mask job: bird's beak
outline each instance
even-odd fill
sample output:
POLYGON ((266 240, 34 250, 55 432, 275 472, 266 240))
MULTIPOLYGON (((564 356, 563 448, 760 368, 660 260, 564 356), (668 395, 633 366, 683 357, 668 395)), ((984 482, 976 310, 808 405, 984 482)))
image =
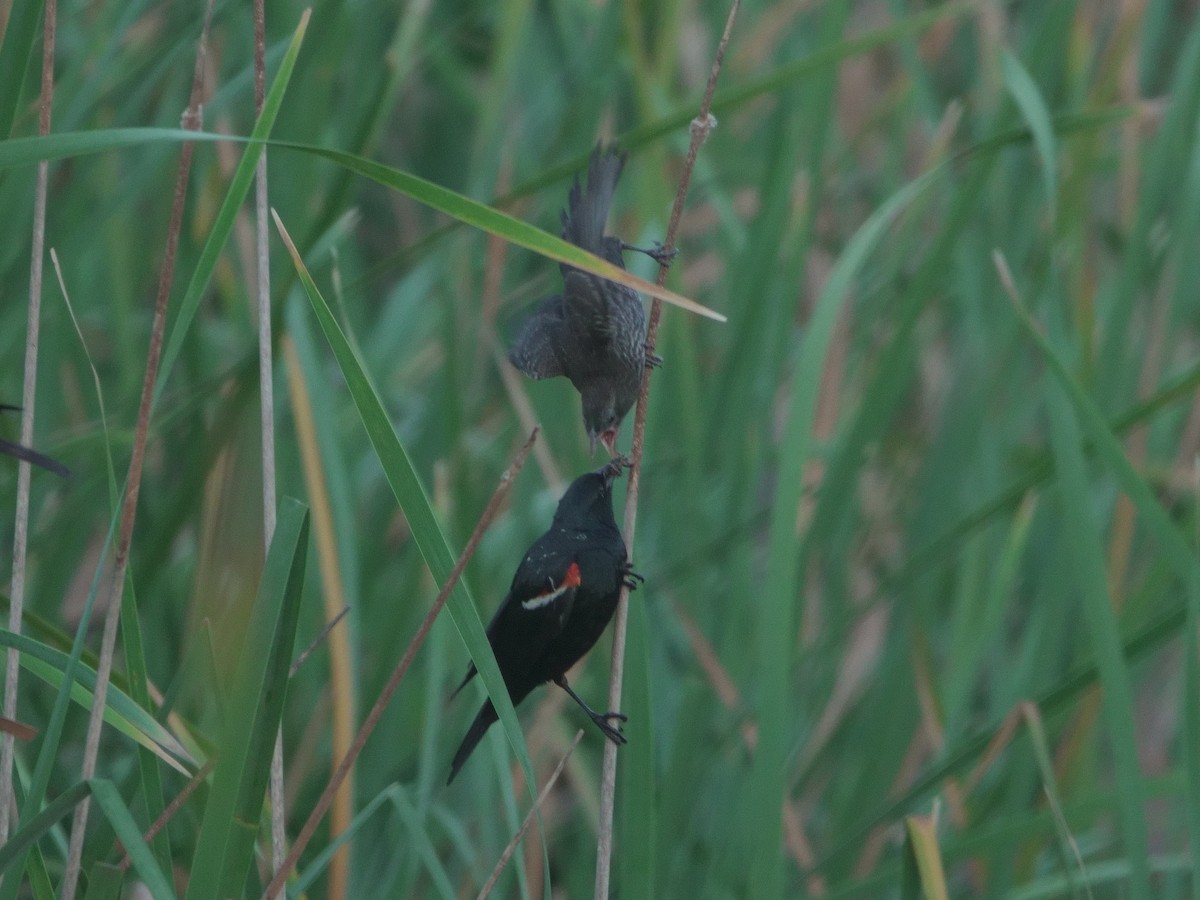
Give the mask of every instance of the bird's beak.
POLYGON ((619 432, 615 429, 608 429, 602 433, 599 437, 600 442, 605 446, 610 456, 615 458, 618 455, 616 449, 616 442, 619 432))

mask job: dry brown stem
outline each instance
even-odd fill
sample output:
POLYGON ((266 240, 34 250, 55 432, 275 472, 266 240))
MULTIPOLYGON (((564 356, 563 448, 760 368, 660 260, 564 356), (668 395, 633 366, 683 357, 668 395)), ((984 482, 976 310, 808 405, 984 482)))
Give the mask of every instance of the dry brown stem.
MULTIPOLYGON (((691 139, 664 240, 663 249, 668 254, 674 249, 676 236, 698 151, 717 122, 710 111, 717 81, 740 1, 733 0, 716 54, 698 116, 691 122, 691 139)), ((594 896, 597 900, 607 900, 609 890, 616 775, 616 745, 610 742, 605 745, 601 782, 600 824, 597 851, 597 866, 594 896)), ((629 555, 633 555, 648 397, 652 368, 646 367, 635 413, 630 472, 624 521, 624 535, 629 555)), ((614 618, 612 658, 608 710, 620 709, 623 675, 623 665, 628 613, 628 588, 622 588, 614 618)), ((663 302, 656 298, 652 303, 646 338, 647 354, 654 352, 663 302)), ((668 265, 661 263, 656 283, 660 286, 665 285, 668 265)))

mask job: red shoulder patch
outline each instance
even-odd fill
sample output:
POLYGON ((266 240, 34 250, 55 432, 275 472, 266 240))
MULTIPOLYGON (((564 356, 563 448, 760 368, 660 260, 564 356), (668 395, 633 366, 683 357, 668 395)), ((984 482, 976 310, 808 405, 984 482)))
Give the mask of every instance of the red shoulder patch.
POLYGON ((580 569, 576 562, 572 562, 568 568, 563 582, 561 586, 566 587, 576 587, 580 586, 582 582, 580 569))
POLYGON ((580 568, 576 562, 572 562, 568 567, 563 581, 556 586, 551 579, 547 579, 549 589, 543 593, 521 602, 522 607, 527 610, 536 610, 552 603, 569 591, 580 586, 582 582, 580 568))

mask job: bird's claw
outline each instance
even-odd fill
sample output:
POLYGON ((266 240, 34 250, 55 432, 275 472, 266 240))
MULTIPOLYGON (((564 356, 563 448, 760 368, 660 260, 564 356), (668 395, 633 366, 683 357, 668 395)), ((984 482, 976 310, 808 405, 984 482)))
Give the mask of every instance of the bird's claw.
POLYGON ((626 562, 621 571, 623 584, 631 591, 636 590, 639 584, 644 584, 645 580, 644 577, 633 570, 631 562, 626 562))
POLYGON ((593 720, 602 733, 616 745, 622 745, 627 743, 627 739, 620 730, 619 726, 610 725, 609 719, 613 719, 623 723, 628 721, 628 717, 620 712, 593 713, 593 720))
POLYGON ((647 344, 646 350, 645 365, 647 369, 656 369, 661 367, 663 363, 663 358, 659 355, 653 353, 647 344))
POLYGON ((655 248, 647 254, 661 266, 669 266, 678 254, 678 248, 666 249, 661 242, 655 242, 655 248))
POLYGON ((622 243, 622 250, 625 250, 642 253, 648 256, 661 266, 665 267, 670 265, 678 253, 678 248, 674 248, 667 250, 661 242, 655 241, 652 249, 637 247, 626 243, 622 243))

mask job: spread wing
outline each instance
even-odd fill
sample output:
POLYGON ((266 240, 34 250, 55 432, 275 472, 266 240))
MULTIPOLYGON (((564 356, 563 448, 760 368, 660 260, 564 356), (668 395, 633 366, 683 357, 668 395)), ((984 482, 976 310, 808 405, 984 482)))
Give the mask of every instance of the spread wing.
POLYGON ((543 300, 523 324, 521 330, 508 355, 509 359, 516 368, 531 378, 541 379, 559 376, 565 374, 562 362, 562 348, 566 338, 562 297, 558 295, 551 295, 543 300))

